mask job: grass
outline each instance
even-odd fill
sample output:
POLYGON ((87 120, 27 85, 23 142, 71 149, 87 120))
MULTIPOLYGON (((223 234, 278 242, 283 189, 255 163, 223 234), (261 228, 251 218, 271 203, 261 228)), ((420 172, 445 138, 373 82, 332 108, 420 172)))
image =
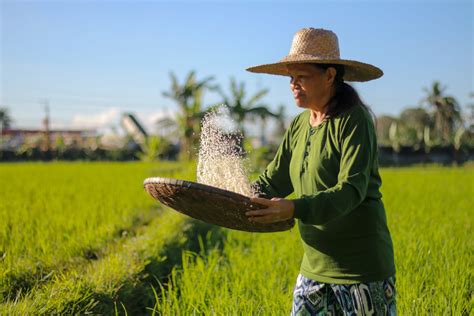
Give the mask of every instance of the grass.
POLYGON ((472 312, 474 300, 473 257, 474 245, 473 240, 472 221, 474 214, 474 168, 420 168, 416 169, 387 170, 383 173, 385 201, 389 210, 390 226, 394 241, 397 261, 397 285, 400 293, 399 300, 400 314, 435 314, 467 315, 472 312))
MULTIPOLYGON (((430 167, 424 168, 382 169, 384 202, 387 210, 389 224, 395 248, 397 273, 398 309, 400 315, 468 315, 472 312, 474 283, 472 267, 473 257, 472 219, 474 215, 473 205, 474 187, 474 168, 451 168, 430 167)), ((292 293, 302 254, 298 231, 268 234, 251 234, 229 230, 225 247, 221 250, 215 249, 207 255, 186 254, 183 266, 173 272, 172 286, 162 290, 155 303, 154 310, 168 314, 281 314, 290 313, 292 293)))
POLYGON ((0 165, 1 185, 0 199, 5 202, 0 205, 0 257, 0 309, 10 313, 42 311, 55 312, 87 310, 98 304, 88 306, 90 297, 102 293, 109 297, 126 282, 130 281, 142 271, 152 255, 159 259, 159 249, 178 239, 187 219, 179 214, 161 209, 144 191, 142 185, 143 179, 156 174, 186 178, 193 178, 192 166, 180 166, 175 163, 146 164, 136 163, 121 164, 99 163, 54 163, 50 164, 24 164, 0 165))
MULTIPOLYGON (((302 249, 297 228, 287 232, 266 234, 248 233, 224 229, 190 220, 181 214, 161 207, 146 194, 142 187, 143 179, 150 176, 162 176, 193 180, 196 166, 171 163, 55 163, 0 164, 0 314, 152 314, 175 315, 204 314, 244 314, 277 315, 290 313, 292 293, 302 254, 302 249)), ((471 313, 474 301, 472 224, 474 187, 474 168, 417 167, 381 170, 383 181, 382 192, 395 249, 397 271, 398 309, 400 315, 467 315, 471 313)))

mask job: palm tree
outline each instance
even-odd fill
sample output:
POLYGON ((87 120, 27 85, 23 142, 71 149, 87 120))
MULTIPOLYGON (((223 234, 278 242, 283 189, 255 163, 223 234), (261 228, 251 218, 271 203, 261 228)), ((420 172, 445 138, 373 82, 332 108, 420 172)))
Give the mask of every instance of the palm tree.
POLYGON ((150 162, 156 161, 165 151, 169 145, 168 140, 164 138, 159 136, 154 135, 148 137, 142 147, 143 152, 138 153, 138 158, 143 161, 150 162))
POLYGON ((223 99, 223 103, 227 105, 231 116, 236 122, 243 135, 245 136, 244 123, 247 118, 265 118, 269 116, 275 117, 276 115, 269 111, 264 103, 256 103, 268 93, 268 89, 265 89, 258 91, 246 101, 244 100, 246 96, 245 86, 243 82, 237 84, 234 78, 230 78, 230 87, 231 97, 226 96, 221 89, 216 89, 223 99))
POLYGON ((424 88, 427 95, 422 101, 432 108, 432 114, 435 128, 439 134, 442 141, 451 142, 453 137, 453 133, 456 128, 456 125, 461 122, 461 118, 460 107, 457 101, 453 96, 444 96, 445 87, 441 87, 441 84, 436 80, 432 85, 431 89, 424 88))
POLYGON ((257 117, 260 121, 260 144, 263 146, 267 144, 266 133, 267 121, 268 117, 272 117, 277 118, 277 114, 274 114, 263 107, 258 107, 257 110, 252 113, 253 115, 252 120, 256 119, 257 117))
POLYGON ((278 108, 277 114, 276 112, 275 114, 275 118, 277 122, 277 126, 275 135, 280 138, 281 137, 283 136, 286 130, 286 118, 285 107, 282 103, 278 108))
POLYGON ((158 135, 165 137, 169 140, 177 138, 180 136, 177 123, 174 118, 168 117, 162 117, 164 118, 157 119, 154 123, 158 135))
POLYGON ((204 114, 202 107, 202 97, 205 89, 216 89, 209 84, 213 79, 213 77, 208 77, 202 80, 198 81, 194 71, 191 71, 186 78, 184 84, 180 85, 174 73, 170 73, 170 77, 172 82, 170 90, 163 92, 163 96, 173 99, 178 104, 180 113, 178 114, 177 121, 180 130, 181 138, 181 145, 180 154, 182 158, 187 159, 191 158, 197 143, 200 124, 200 120, 204 114))

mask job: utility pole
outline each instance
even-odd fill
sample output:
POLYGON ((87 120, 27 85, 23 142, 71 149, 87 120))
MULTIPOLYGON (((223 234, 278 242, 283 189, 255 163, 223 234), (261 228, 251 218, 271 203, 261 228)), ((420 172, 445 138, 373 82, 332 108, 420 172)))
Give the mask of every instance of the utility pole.
POLYGON ((45 113, 45 117, 43 120, 43 124, 45 135, 45 151, 47 151, 49 152, 51 147, 50 144, 50 127, 49 129, 50 121, 49 104, 49 100, 47 99, 43 99, 45 100, 40 101, 40 105, 41 103, 44 107, 45 113))

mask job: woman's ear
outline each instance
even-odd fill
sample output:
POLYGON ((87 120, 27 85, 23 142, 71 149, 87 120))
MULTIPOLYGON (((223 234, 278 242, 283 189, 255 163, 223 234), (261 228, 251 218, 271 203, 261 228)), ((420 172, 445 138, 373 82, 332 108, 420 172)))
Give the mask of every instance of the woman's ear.
POLYGON ((326 69, 326 74, 327 84, 330 86, 332 86, 335 80, 335 79, 337 72, 335 68, 334 67, 330 67, 326 69))

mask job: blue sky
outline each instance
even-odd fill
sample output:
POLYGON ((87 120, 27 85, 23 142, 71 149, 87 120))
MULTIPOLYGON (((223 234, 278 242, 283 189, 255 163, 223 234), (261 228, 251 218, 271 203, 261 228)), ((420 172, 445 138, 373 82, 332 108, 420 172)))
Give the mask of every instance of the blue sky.
MULTIPOLYGON (((253 1, 174 1, 9 1, 1 0, 1 76, 0 105, 8 107, 18 127, 39 127, 43 116, 41 100, 48 99, 54 126, 60 127, 105 124, 113 124, 121 111, 134 111, 148 124, 163 113, 175 111, 176 107, 172 100, 164 98, 161 93, 170 87, 169 71, 174 71, 181 81, 190 70, 196 70, 198 78, 211 76, 226 90, 231 76, 245 82, 249 95, 261 88, 269 88, 271 93, 263 100, 273 108, 283 103, 291 117, 300 111, 294 104, 289 88, 289 80, 284 77, 247 73, 245 67, 277 61, 288 53, 293 35, 298 29, 308 26, 333 30, 339 37, 341 57, 371 63, 381 68, 385 74, 381 79, 354 85, 377 115, 399 113, 404 108, 417 105, 424 95, 423 88, 438 80, 447 87, 447 93, 456 97, 463 107, 469 102, 469 93, 473 91, 474 56, 473 1, 253 1)), ((207 104, 219 102, 218 96, 208 93, 205 99, 207 104)))

